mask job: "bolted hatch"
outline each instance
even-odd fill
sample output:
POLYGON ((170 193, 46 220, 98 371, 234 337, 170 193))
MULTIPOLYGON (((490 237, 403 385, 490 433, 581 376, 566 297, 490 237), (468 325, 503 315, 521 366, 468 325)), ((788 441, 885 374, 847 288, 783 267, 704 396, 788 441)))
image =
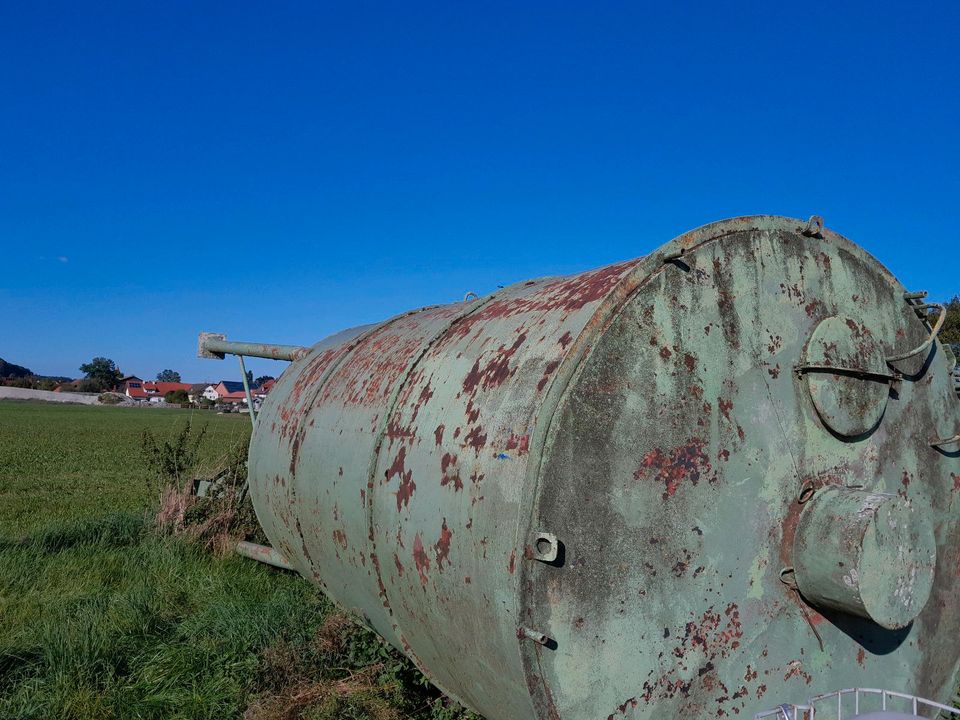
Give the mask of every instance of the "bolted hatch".
POLYGON ((856 437, 870 432, 879 425, 886 409, 889 393, 889 384, 895 377, 888 372, 882 345, 866 325, 848 316, 836 315, 823 319, 815 328, 807 344, 804 364, 797 369, 806 376, 807 389, 819 417, 830 430, 843 437, 856 437))

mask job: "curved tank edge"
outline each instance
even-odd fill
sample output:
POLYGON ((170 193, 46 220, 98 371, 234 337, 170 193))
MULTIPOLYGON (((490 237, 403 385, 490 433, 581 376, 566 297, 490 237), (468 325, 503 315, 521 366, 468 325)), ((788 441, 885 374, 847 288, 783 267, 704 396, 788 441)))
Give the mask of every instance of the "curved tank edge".
MULTIPOLYGON (((655 274, 673 260, 682 260, 682 254, 729 235, 752 230, 786 231, 801 234, 809 221, 778 215, 744 215, 711 222, 686 231, 663 243, 641 258, 630 274, 622 279, 619 286, 631 285, 629 296, 641 287, 655 274)), ((589 340, 601 332, 629 302, 628 296, 614 307, 608 307, 606 299, 586 327, 593 329, 588 338, 586 331, 577 338, 557 372, 544 400, 544 407, 549 407, 549 414, 542 416, 530 441, 531 454, 535 451, 540 462, 527 468, 534 475, 526 480, 533 483, 533 499, 526 522, 522 522, 518 537, 533 532, 540 497, 545 488, 541 473, 543 453, 554 421, 579 368, 587 361, 593 348, 589 340), (602 325, 598 327, 595 322, 602 315, 602 325)), ((533 695, 537 684, 529 681, 531 677, 539 677, 538 668, 540 645, 532 640, 535 635, 525 636, 518 631, 517 649, 526 672, 537 720, 557 720, 559 716, 546 683, 541 680, 542 695, 538 698, 533 695)), ((864 247, 823 224, 819 232, 814 236, 864 258, 877 269, 893 288, 906 292, 906 288, 887 266, 864 247)), ((522 563, 516 596, 517 617, 521 617, 525 597, 530 594, 530 580, 527 563, 522 563)), ((960 665, 955 671, 954 686, 960 679, 960 665)), ((607 299, 613 295, 618 288, 613 289, 607 299)), ((935 345, 943 346, 936 338, 935 345)))

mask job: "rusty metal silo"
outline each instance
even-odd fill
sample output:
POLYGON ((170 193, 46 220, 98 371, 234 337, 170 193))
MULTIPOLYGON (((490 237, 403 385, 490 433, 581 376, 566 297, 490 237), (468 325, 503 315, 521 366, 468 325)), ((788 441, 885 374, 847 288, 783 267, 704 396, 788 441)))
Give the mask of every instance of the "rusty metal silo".
MULTIPOLYGON (((731 717, 838 687, 880 685, 945 699, 952 693, 960 652, 958 495, 960 491, 960 404, 952 391, 948 353, 934 339, 926 304, 859 247, 815 222, 758 216, 720 222, 686 233, 649 256, 577 275, 524 282, 471 301, 425 308, 327 338, 308 350, 283 349, 293 362, 262 406, 250 448, 250 490, 262 526, 278 554, 411 658, 438 687, 491 720, 612 718, 731 717)), ((206 348, 231 351, 226 341, 206 348)))

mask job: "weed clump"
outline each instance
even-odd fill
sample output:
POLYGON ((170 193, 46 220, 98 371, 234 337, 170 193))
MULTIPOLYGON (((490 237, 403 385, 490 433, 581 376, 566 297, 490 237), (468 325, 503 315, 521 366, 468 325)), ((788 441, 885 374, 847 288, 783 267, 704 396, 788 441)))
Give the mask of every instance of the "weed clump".
POLYGON ((154 524, 161 534, 181 536, 221 556, 234 548, 237 539, 260 540, 262 536, 247 491, 247 462, 248 438, 236 443, 208 471, 209 495, 201 497, 196 493, 204 471, 200 464, 201 448, 206 432, 206 425, 195 431, 189 419, 171 440, 158 440, 149 429, 143 431, 141 442, 144 458, 153 470, 151 491, 158 498, 154 524))
POLYGON ((421 718, 425 720, 479 720, 472 714, 440 695, 408 660, 387 645, 373 632, 359 625, 349 616, 339 611, 330 611, 311 637, 302 640, 280 638, 263 652, 258 682, 262 689, 250 704, 244 716, 245 720, 399 720, 403 718, 421 718))

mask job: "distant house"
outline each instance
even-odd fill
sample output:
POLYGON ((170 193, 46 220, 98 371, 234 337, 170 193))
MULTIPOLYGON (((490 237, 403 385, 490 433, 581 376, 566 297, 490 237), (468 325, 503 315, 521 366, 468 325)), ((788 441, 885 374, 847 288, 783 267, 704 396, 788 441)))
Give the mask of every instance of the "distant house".
POLYGON ((263 395, 267 394, 272 390, 276 383, 275 379, 271 378, 263 383, 262 384, 259 389, 262 391, 263 395))
POLYGON ((186 383, 164 382, 148 382, 142 383, 146 398, 151 402, 163 402, 166 395, 171 392, 179 390, 189 393, 193 385, 186 383))
POLYGON ((117 387, 116 391, 134 399, 142 400, 147 398, 147 394, 143 388, 143 380, 136 376, 131 375, 122 377, 117 387))
POLYGON ((246 403, 246 398, 242 381, 229 381, 221 380, 213 389, 216 394, 218 402, 225 403, 246 403))
POLYGON ((196 383, 191 385, 188 394, 189 401, 192 403, 198 402, 202 397, 210 400, 215 400, 215 397, 209 397, 206 392, 209 388, 212 392, 213 386, 209 383, 196 383))
MULTIPOLYGON (((241 381, 233 381, 221 380, 218 384, 210 386, 202 393, 202 397, 220 403, 241 403, 246 404, 246 395, 241 381)), ((270 380, 259 386, 250 387, 251 394, 256 401, 263 400, 275 384, 275 380, 270 380)))

